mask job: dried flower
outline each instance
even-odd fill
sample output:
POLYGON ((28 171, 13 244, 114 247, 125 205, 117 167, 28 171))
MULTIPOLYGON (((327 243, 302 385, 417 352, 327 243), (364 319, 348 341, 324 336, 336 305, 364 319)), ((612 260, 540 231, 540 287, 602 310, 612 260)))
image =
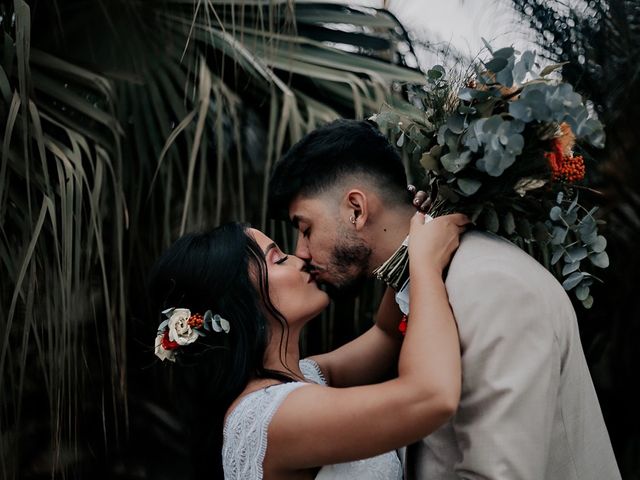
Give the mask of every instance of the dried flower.
POLYGON ((560 134, 557 139, 558 148, 562 152, 562 156, 569 157, 573 155, 573 149, 575 145, 576 138, 569 125, 565 121, 559 125, 560 134))

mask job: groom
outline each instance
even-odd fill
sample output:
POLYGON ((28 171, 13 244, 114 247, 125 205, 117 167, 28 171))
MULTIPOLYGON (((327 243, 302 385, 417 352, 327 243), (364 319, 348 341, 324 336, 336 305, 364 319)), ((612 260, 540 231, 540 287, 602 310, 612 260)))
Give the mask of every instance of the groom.
MULTIPOLYGON (((450 422, 428 437, 407 448, 405 463, 408 479, 611 480, 621 479, 580 343, 575 313, 563 288, 541 265, 508 241, 483 233, 470 231, 461 240, 461 244, 450 265, 446 281, 449 298, 458 325, 462 356, 463 377, 460 407, 450 422)), ((318 281, 335 292, 356 291, 364 278, 391 256, 408 234, 410 218, 415 212, 406 191, 407 177, 397 152, 370 122, 340 119, 314 131, 292 147, 275 168, 270 184, 270 212, 288 218, 299 232, 296 253, 316 271, 318 281)))

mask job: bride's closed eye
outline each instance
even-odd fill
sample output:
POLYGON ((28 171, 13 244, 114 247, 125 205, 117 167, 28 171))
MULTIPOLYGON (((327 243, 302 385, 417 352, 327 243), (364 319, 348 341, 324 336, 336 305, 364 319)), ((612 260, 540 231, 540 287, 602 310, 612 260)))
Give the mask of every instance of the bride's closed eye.
POLYGON ((289 257, 290 256, 286 255, 284 257, 274 262, 274 263, 279 265, 280 264, 284 263, 289 257))
POLYGON ((283 263, 287 260, 289 256, 281 252, 279 248, 275 242, 273 242, 264 250, 265 259, 278 265, 283 263), (272 260, 277 256, 282 256, 277 260, 272 260))

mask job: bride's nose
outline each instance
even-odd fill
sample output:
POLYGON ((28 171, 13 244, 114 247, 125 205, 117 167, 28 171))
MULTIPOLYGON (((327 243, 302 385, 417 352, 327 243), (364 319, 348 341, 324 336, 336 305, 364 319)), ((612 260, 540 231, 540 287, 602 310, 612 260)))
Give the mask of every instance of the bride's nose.
POLYGON ((293 257, 297 263, 299 265, 297 265, 300 270, 303 271, 306 269, 307 263, 304 259, 301 258, 296 255, 293 255, 293 257))

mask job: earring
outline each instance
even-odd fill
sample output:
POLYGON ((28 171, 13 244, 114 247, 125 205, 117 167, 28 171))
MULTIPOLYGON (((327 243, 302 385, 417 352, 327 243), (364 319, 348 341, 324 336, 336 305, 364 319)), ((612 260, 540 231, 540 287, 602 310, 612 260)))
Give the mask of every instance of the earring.
POLYGON ((356 219, 354 215, 353 214, 349 217, 349 221, 353 224, 355 225, 356 221, 356 219))

